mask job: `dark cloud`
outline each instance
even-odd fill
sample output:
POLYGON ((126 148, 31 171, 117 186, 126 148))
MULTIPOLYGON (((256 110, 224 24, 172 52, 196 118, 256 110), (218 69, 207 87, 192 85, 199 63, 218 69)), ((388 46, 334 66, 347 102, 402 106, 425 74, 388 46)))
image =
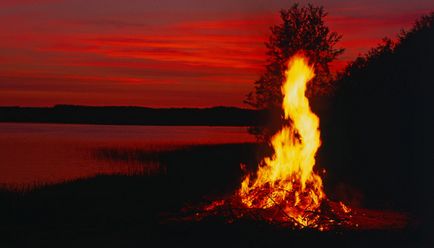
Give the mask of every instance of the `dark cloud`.
MULTIPOLYGON (((263 45, 269 33, 269 26, 278 21, 277 10, 291 6, 292 2, 281 0, 227 0, 213 1, 191 0, 182 1, 174 0, 145 1, 133 0, 127 2, 119 0, 28 0, 16 1, 6 0, 0 2, 0 22, 8 24, 0 27, 0 104, 15 105, 50 105, 65 102, 78 104, 113 105, 185 106, 242 105, 242 99, 262 70, 265 59, 265 49, 263 45)), ((339 69, 349 60, 373 46, 385 36, 392 36, 404 27, 409 27, 416 17, 434 8, 432 1, 393 1, 381 0, 355 1, 310 1, 325 6, 329 14, 327 21, 332 29, 344 35, 341 45, 348 51, 332 68, 339 69)))

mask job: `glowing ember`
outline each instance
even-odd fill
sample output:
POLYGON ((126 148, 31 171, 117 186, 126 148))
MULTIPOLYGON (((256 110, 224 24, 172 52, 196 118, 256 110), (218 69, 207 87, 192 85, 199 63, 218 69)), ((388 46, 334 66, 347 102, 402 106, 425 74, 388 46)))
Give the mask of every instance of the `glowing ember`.
POLYGON ((269 209, 277 207, 294 221, 304 226, 315 221, 315 217, 307 218, 306 213, 318 210, 325 196, 320 176, 316 174, 313 168, 315 164, 315 155, 320 145, 319 118, 311 111, 308 100, 305 94, 307 84, 314 76, 313 68, 308 65, 306 58, 300 55, 296 55, 288 62, 288 69, 285 73, 286 79, 282 87, 284 116, 286 123, 279 132, 272 137, 271 144, 275 153, 270 157, 265 158, 260 164, 254 181, 248 175, 244 180, 238 193, 243 204, 249 208, 269 209))
POLYGON ((343 203, 341 202, 339 202, 340 206, 342 209, 344 213, 350 213, 351 212, 351 208, 350 208, 343 203))

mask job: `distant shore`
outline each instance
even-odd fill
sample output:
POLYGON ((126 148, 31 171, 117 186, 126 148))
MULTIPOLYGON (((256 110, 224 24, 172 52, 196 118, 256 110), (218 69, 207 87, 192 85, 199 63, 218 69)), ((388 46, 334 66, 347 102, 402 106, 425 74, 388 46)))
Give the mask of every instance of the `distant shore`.
POLYGON ((120 106, 105 106, 101 107, 91 106, 65 105, 57 105, 53 107, 0 107, 0 122, 40 123, 90 124, 123 125, 180 125, 213 126, 253 126, 263 124, 267 114, 266 111, 246 109, 233 107, 190 108, 155 108, 120 106))

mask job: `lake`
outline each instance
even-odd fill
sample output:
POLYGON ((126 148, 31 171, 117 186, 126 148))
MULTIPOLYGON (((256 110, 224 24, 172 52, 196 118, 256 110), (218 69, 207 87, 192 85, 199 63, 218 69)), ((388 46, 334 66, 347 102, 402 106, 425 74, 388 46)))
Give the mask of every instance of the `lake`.
POLYGON ((4 187, 30 187, 43 184, 49 184, 82 178, 91 177, 100 174, 119 174, 154 173, 161 169, 158 164, 125 159, 115 159, 111 160, 101 156, 96 156, 96 151, 111 149, 118 150, 137 150, 150 152, 196 145, 255 142, 255 137, 249 134, 246 127, 217 127, 195 126, 124 126, 100 125, 50 124, 16 123, 0 123, 0 184, 4 187))

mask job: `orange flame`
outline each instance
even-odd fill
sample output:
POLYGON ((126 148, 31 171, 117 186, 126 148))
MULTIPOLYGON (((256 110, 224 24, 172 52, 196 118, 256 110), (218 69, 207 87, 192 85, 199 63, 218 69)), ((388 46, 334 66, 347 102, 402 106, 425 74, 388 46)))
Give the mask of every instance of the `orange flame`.
POLYGON ((301 225, 305 226, 315 220, 307 219, 305 213, 309 211, 315 211, 320 207, 321 201, 325 198, 321 177, 312 170, 315 164, 315 155, 321 144, 319 128, 319 118, 311 111, 308 100, 305 94, 307 83, 315 76, 313 68, 308 65, 306 58, 300 55, 296 55, 288 62, 288 68, 285 73, 286 79, 282 87, 284 116, 286 123, 281 130, 272 137, 271 144, 275 153, 270 157, 265 158, 260 164, 257 172, 257 176, 254 181, 248 176, 244 179, 238 192, 243 204, 250 208, 258 208, 265 209, 277 207, 284 211, 285 215, 301 225))

